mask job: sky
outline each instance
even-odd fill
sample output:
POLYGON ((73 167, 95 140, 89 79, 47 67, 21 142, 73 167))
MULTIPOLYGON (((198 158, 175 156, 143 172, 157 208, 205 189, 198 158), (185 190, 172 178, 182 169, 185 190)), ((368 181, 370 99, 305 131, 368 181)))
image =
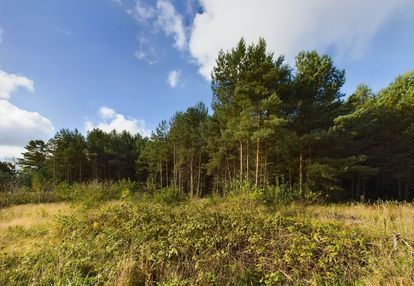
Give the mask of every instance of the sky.
POLYGON ((249 44, 263 37, 267 41, 269 50, 276 55, 284 55, 288 63, 293 65, 295 55, 302 50, 314 50, 332 57, 336 66, 345 69, 347 81, 342 90, 344 94, 352 94, 358 84, 365 83, 376 92, 387 86, 398 75, 414 69, 414 0, 259 0, 75 0, 67 1, 45 0, 0 0, 0 159, 19 157, 30 139, 49 139, 61 128, 77 129, 86 134, 88 130, 99 128, 105 131, 123 130, 148 136, 161 120, 167 120, 176 112, 203 101, 208 107, 211 103, 210 74, 219 50, 230 50, 243 36, 249 44))

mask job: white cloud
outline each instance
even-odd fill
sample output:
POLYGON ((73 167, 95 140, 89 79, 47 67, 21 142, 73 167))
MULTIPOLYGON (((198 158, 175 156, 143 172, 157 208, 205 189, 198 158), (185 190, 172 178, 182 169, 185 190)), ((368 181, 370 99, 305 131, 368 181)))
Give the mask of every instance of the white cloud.
POLYGON ((154 7, 147 5, 141 1, 137 0, 135 4, 135 6, 133 10, 127 10, 127 13, 132 14, 138 21, 142 23, 146 23, 151 19, 154 17, 156 12, 154 7))
POLYGON ((0 145, 0 159, 3 160, 8 160, 22 157, 21 153, 25 152, 25 148, 24 147, 5 145, 0 145))
POLYGON ((36 112, 32 112, 21 109, 18 107, 5 100, 0 100, 0 118, 2 119, 0 122, 0 145, 24 146, 30 139, 47 139, 53 131, 53 126, 50 120, 42 116, 36 112))
POLYGON ((103 119, 111 119, 115 117, 116 115, 116 111, 108 107, 104 106, 102 107, 100 107, 98 111, 99 116, 103 119))
POLYGON ((170 2, 163 0, 158 0, 156 5, 158 13, 158 17, 156 22, 159 27, 161 27, 167 36, 173 35, 175 42, 175 47, 180 50, 184 49, 186 46, 186 36, 182 18, 181 15, 176 12, 174 6, 170 2))
POLYGON ((138 133, 144 136, 150 136, 151 131, 147 129, 146 130, 145 121, 132 118, 127 118, 123 115, 118 113, 114 110, 105 106, 98 109, 98 115, 102 121, 97 123, 96 124, 89 120, 85 121, 85 130, 90 131, 95 128, 100 129, 103 131, 108 133, 114 130, 118 132, 127 131, 132 134, 136 134, 138 133))
POLYGON ((194 19, 189 42, 189 49, 191 54, 197 61, 200 73, 208 79, 218 53, 220 49, 227 50, 235 46, 242 36, 248 43, 257 41, 259 37, 265 38, 269 48, 278 55, 285 55, 290 62, 300 50, 316 49, 324 53, 329 49, 333 49, 336 54, 356 58, 362 55, 366 50, 371 40, 384 24, 405 12, 414 10, 414 1, 410 0, 342 0, 338 1, 326 0, 293 0, 289 1, 277 0, 264 0, 260 1, 242 0, 200 0, 203 10, 203 14, 197 14, 194 19))
POLYGON ((148 64, 152 65, 156 63, 160 60, 162 52, 158 50, 154 44, 145 36, 141 34, 141 35, 137 36, 138 44, 139 44, 138 48, 135 53, 134 56, 136 59, 147 62, 148 64))
POLYGON ((173 70, 169 72, 167 80, 168 84, 173 88, 175 88, 178 84, 180 79, 181 73, 181 71, 179 70, 173 70))
MULTIPOLYGON (((187 46, 187 39, 182 17, 175 9, 173 5, 168 0, 157 0, 154 6, 149 5, 140 0, 137 0, 133 9, 128 9, 127 13, 133 16, 141 24, 150 26, 154 29, 158 29, 164 32, 168 36, 172 36, 174 39, 174 47, 180 50, 184 50, 187 46)), ((137 55, 141 55, 142 59, 145 52, 142 51, 137 55)))
POLYGON ((11 94, 15 91, 20 87, 25 88, 33 93, 34 89, 33 81, 23 76, 12 74, 7 73, 1 70, 0 71, 0 99, 9 99, 11 94))
POLYGON ((32 139, 48 139, 52 134, 54 129, 51 121, 38 113, 24 110, 12 104, 8 100, 12 93, 20 87, 24 88, 32 92, 34 92, 33 81, 23 76, 18 76, 14 74, 10 74, 0 70, 0 154, 0 158, 20 157, 24 146, 32 139))

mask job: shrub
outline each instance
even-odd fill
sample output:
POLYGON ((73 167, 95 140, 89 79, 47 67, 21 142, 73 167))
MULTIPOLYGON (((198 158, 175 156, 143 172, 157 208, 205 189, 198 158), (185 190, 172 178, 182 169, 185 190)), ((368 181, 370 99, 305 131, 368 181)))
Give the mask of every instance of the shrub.
POLYGON ((212 208, 190 203, 175 205, 159 204, 152 202, 143 202, 108 206, 85 213, 80 216, 60 216, 56 231, 56 246, 42 249, 29 255, 8 254, 0 260, 1 284, 10 285, 18 282, 22 284, 94 284, 113 284, 120 281, 141 285, 269 285, 291 284, 336 285, 353 284, 364 272, 368 254, 368 248, 363 236, 360 232, 338 224, 325 224, 287 217, 257 210, 212 208))
POLYGON ((58 194, 51 192, 32 192, 22 189, 23 190, 12 192, 0 192, 0 209, 15 205, 25 204, 32 203, 49 203, 62 201, 65 199, 58 194))
POLYGON ((263 203, 269 206, 279 206, 289 204, 293 202, 296 202, 304 204, 311 204, 316 202, 320 202, 320 194, 313 192, 306 188, 301 193, 298 188, 289 186, 284 184, 278 184, 274 186, 270 185, 261 187, 257 187, 251 182, 245 180, 241 181, 236 180, 228 183, 227 184, 224 189, 224 193, 227 198, 234 202, 238 202, 245 205, 247 204, 255 206, 259 203, 263 203))
MULTIPOLYGON (((57 193, 68 201, 88 207, 96 206, 103 202, 111 200, 119 199, 123 190, 125 191, 127 187, 119 186, 119 185, 106 182, 106 183, 91 182, 82 184, 77 183, 72 185, 66 183, 62 183, 56 186, 55 191, 57 193)), ((126 183, 121 180, 120 184, 126 185, 126 183)))
POLYGON ((160 190, 155 191, 155 192, 151 197, 152 200, 159 203, 173 204, 178 203, 184 202, 188 200, 188 196, 178 190, 171 187, 167 187, 160 190))

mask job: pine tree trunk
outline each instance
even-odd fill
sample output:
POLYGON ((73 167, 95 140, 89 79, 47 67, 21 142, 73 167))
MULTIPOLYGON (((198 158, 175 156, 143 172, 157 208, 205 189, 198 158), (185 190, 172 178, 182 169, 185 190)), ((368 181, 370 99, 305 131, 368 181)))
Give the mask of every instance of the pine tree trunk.
POLYGON ((264 182, 267 186, 269 182, 268 181, 268 169, 267 165, 268 165, 267 161, 267 157, 265 154, 264 170, 264 182))
POLYGON ((355 196, 354 189, 354 177, 355 176, 351 175, 351 197, 354 196, 355 196))
POLYGON ((362 192, 361 201, 364 202, 366 198, 366 185, 367 179, 364 179, 363 181, 363 185, 362 192))
POLYGON ((160 187, 162 190, 163 186, 163 176, 162 167, 162 163, 161 160, 159 164, 160 168, 159 167, 160 175, 160 187))
POLYGON ((241 140, 240 142, 240 177, 241 181, 243 177, 243 144, 241 140))
POLYGON ((197 197, 201 197, 200 189, 201 183, 201 152, 199 152, 198 168, 198 172, 197 187, 197 197))
POLYGON ((356 190, 356 200, 359 201, 360 199, 360 180, 361 180, 359 176, 358 175, 356 190))
POLYGON ((177 171, 176 154, 176 147, 174 143, 173 152, 173 172, 174 188, 177 189, 177 171))
POLYGON ((166 183, 166 187, 170 186, 169 178, 168 161, 166 161, 165 164, 166 183))
POLYGON ((299 193, 302 194, 303 182, 303 157, 302 150, 299 155, 299 193))
POLYGON ((228 178, 230 182, 232 180, 232 176, 231 172, 230 165, 228 158, 228 155, 226 151, 226 159, 228 174, 228 178))
MULTIPOLYGON (((255 185, 257 188, 259 181, 259 177, 260 159, 260 142, 259 135, 258 133, 258 137, 256 140, 256 162, 255 179, 255 185)), ((257 118, 257 131, 259 134, 260 128, 260 113, 258 113, 257 118)))
POLYGON ((95 175, 94 173, 95 177, 94 175, 96 181, 98 176, 97 173, 98 173, 97 168, 97 159, 95 159, 95 161, 94 168, 95 166, 94 171, 95 175))
POLYGON ((181 176, 182 178, 181 173, 181 168, 182 167, 178 168, 178 188, 182 194, 181 181, 181 176))
POLYGON ((247 142, 246 158, 246 180, 249 181, 249 145, 247 142))
POLYGON ((256 162, 255 179, 255 186, 258 186, 259 174, 260 155, 260 141, 258 138, 256 141, 256 162))
POLYGON ((120 179, 120 165, 118 162, 117 174, 118 182, 120 179))
POLYGON ((193 198, 194 192, 193 175, 193 157, 191 154, 190 165, 190 194, 191 198, 193 198))
POLYGON ((53 184, 56 184, 56 156, 52 156, 54 157, 53 162, 53 184))

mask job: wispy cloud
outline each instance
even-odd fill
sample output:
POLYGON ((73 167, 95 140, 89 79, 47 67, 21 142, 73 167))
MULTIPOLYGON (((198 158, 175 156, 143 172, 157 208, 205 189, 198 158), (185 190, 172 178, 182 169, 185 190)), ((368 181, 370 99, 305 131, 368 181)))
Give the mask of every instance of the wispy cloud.
POLYGON ((173 70, 169 72, 167 79, 168 84, 173 88, 177 87, 178 84, 180 80, 181 72, 180 70, 173 70))
POLYGON ((155 63, 159 62, 162 56, 162 51, 158 50, 154 43, 147 38, 147 37, 143 35, 139 35, 137 38, 138 44, 138 48, 135 53, 134 56, 137 60, 143 61, 151 65, 155 64, 155 63))
POLYGON ((144 60, 151 64, 156 63, 159 59, 159 57, 153 42, 151 39, 159 32, 163 32, 168 37, 172 37, 174 41, 173 46, 179 50, 185 50, 188 45, 186 30, 184 25, 182 16, 177 11, 170 1, 164 0, 157 0, 153 6, 140 0, 136 0, 135 5, 131 8, 125 11, 134 18, 142 26, 143 30, 151 30, 151 32, 141 32, 139 39, 139 47, 135 53, 135 57, 140 60, 144 60))
POLYGON ((113 2, 117 4, 122 6, 123 5, 122 0, 110 0, 113 2))
POLYGON ((72 36, 73 34, 73 32, 65 28, 59 27, 55 27, 55 31, 65 36, 72 36))

